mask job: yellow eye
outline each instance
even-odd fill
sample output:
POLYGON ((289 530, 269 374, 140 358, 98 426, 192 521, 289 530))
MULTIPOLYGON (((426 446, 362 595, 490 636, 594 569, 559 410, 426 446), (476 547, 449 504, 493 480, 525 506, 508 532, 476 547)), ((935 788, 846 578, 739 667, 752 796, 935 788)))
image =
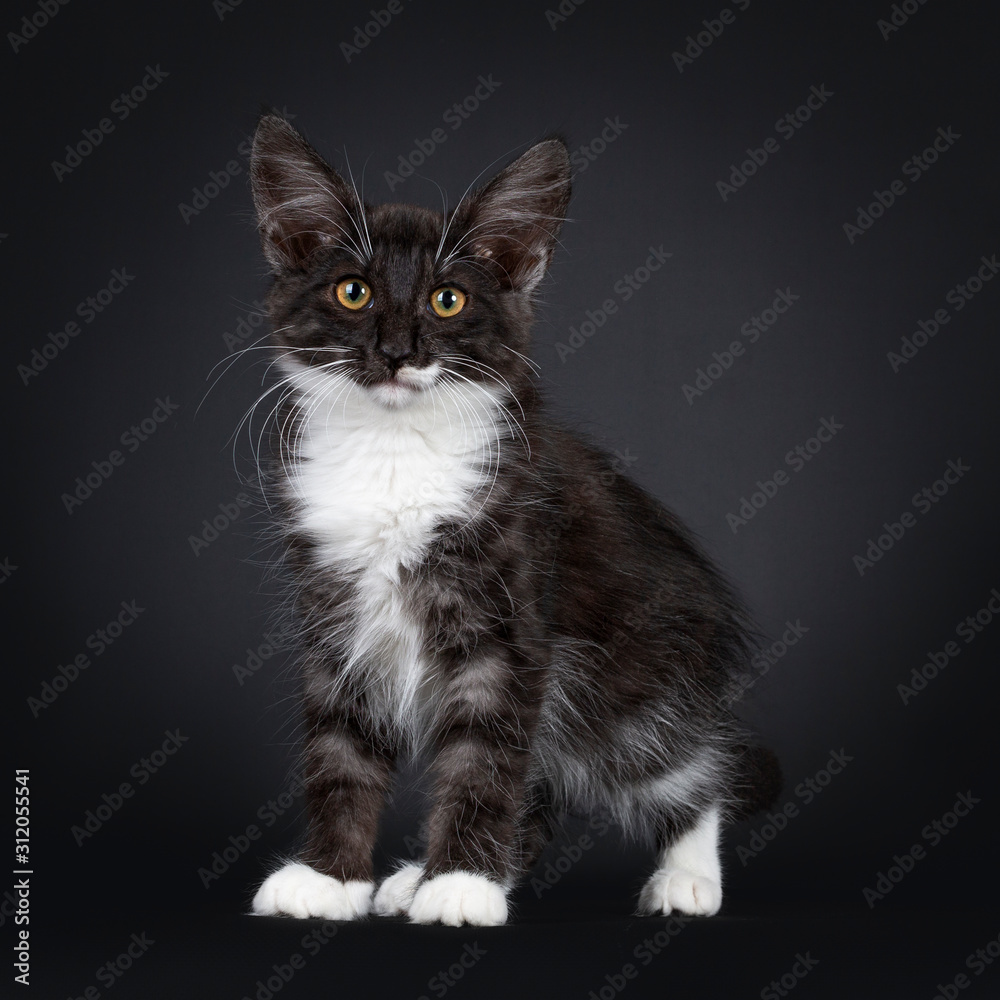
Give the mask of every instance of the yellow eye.
POLYGON ((351 310, 359 310, 368 305, 372 296, 371 291, 366 284, 357 278, 345 278, 338 283, 335 288, 335 295, 338 302, 345 307, 351 310))
POLYGON ((454 286, 444 286, 431 293, 430 304, 435 314, 441 317, 452 317, 461 311, 466 303, 467 298, 464 292, 454 286))

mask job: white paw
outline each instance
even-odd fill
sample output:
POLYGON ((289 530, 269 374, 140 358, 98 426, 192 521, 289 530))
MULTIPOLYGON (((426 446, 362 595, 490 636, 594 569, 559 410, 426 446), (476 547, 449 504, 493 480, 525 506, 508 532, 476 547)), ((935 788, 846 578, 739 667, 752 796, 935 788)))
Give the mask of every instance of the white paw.
POLYGON ((480 875, 466 872, 451 872, 435 876, 419 886, 407 910, 412 923, 441 923, 452 926, 467 924, 478 926, 492 926, 505 924, 507 916, 506 892, 500 885, 480 875))
POLYGON ((406 913, 412 901, 417 888, 417 884, 423 873, 423 865, 410 863, 405 865, 382 882, 374 898, 373 907, 376 914, 383 916, 392 916, 406 913))
POLYGON ((656 914, 669 915, 674 909, 689 915, 714 915, 720 910, 722 899, 722 889, 719 881, 709 877, 697 875, 681 869, 661 869, 653 874, 644 887, 639 897, 639 914, 656 914))
POLYGON ((289 863, 268 877, 257 891, 252 904, 253 913, 260 915, 286 915, 299 918, 317 917, 332 920, 352 920, 370 913, 373 883, 358 881, 343 882, 322 874, 302 863, 289 863))

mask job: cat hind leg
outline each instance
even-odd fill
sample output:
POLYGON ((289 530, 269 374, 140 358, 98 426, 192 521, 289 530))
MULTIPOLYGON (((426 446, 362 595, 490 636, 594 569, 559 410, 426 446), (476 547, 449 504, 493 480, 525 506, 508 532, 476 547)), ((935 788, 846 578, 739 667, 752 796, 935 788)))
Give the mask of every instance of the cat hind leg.
POLYGON ((713 915, 719 911, 722 902, 721 871, 718 852, 718 838, 720 817, 718 808, 712 807, 699 815, 693 824, 671 840, 661 851, 657 869, 644 886, 639 898, 639 913, 645 915, 667 915, 674 911, 692 915, 713 915))

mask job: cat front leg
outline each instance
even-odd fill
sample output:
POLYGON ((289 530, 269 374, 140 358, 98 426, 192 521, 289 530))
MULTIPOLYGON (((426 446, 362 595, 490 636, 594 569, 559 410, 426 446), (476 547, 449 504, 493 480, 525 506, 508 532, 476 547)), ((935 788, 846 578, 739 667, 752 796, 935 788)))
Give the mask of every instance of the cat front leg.
MULTIPOLYGON (((395 916, 407 913, 424 876, 425 864, 421 862, 404 862, 382 881, 374 898, 373 907, 375 913, 384 916, 395 916)), ((518 857, 517 872, 523 875, 531 870, 552 837, 552 826, 551 809, 546 805, 525 810, 518 824, 518 857)))
POLYGON ((372 853, 380 813, 391 784, 393 753, 358 713, 343 709, 319 713, 310 720, 310 733, 305 750, 305 789, 308 824, 307 844, 299 859, 283 866, 264 881, 253 900, 254 914, 348 920, 365 916, 371 911, 373 890, 372 853))
POLYGON ((452 682, 438 726, 434 767, 436 778, 428 831, 428 859, 406 911, 412 922, 488 926, 507 922, 507 894, 519 872, 521 859, 519 823, 529 760, 529 744, 538 702, 518 683, 516 666, 496 657, 468 664, 452 682))

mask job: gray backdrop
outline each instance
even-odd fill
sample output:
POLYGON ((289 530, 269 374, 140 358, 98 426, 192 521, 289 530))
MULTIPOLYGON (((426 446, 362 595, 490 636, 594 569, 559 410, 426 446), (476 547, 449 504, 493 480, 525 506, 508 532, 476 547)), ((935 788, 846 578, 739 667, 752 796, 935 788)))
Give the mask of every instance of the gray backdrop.
MULTIPOLYGON (((85 4, 26 0, 6 13, 6 201, 0 224, 8 309, 3 402, 10 408, 3 576, 15 768, 30 769, 30 853, 0 906, 7 945, 30 928, 31 982, 38 996, 226 997, 349 995, 660 995, 677 984, 706 995, 901 996, 994 996, 1000 971, 975 956, 999 931, 984 888, 993 870, 997 573, 996 322, 999 314, 994 12, 988 3, 601 3, 279 3, 85 4), (738 710, 780 754, 788 780, 779 810, 728 832, 724 913, 693 925, 630 916, 650 856, 578 819, 520 892, 512 926, 478 933, 377 922, 341 928, 243 917, 254 883, 301 832, 294 667, 269 633, 277 586, 266 579, 269 519, 242 496, 254 440, 240 422, 267 378, 263 352, 234 353, 267 332, 258 310, 268 281, 252 223, 246 141, 263 107, 281 108, 339 168, 349 163, 370 200, 451 201, 535 140, 558 130, 576 151, 573 214, 543 293, 534 350, 555 413, 618 452, 636 479, 679 512, 744 593, 768 639, 738 710), (13 923, 22 872, 29 871, 30 925, 13 923)), ((421 800, 407 778, 381 840, 379 862, 411 852, 421 800)))

